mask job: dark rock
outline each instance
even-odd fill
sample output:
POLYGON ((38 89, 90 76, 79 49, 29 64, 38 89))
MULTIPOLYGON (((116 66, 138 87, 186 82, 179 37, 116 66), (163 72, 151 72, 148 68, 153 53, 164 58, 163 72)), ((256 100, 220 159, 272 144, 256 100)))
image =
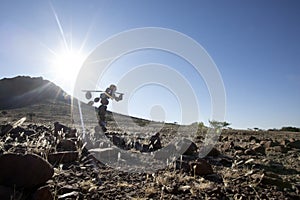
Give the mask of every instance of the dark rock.
POLYGON ((285 153, 287 152, 287 148, 286 148, 282 146, 273 146, 275 147, 270 147, 265 149, 267 155, 269 155, 281 153, 285 153))
POLYGON ((233 162, 233 159, 229 157, 224 157, 226 156, 222 157, 220 161, 221 165, 228 167, 231 167, 233 162))
POLYGON ((197 175, 205 175, 212 174, 213 172, 213 170, 211 166, 206 160, 202 159, 197 159, 197 161, 194 161, 190 162, 190 166, 192 174, 197 175))
POLYGON ((221 155, 220 151, 213 147, 209 153, 206 155, 209 156, 216 157, 220 155, 221 155))
POLYGON ((262 176, 261 183, 267 185, 274 185, 280 188, 280 189, 287 188, 291 188, 292 186, 289 182, 285 182, 281 177, 273 173, 269 172, 267 173, 266 173, 262 176))
POLYGON ((11 199, 11 197, 15 197, 13 198, 18 199, 17 197, 21 195, 19 194, 10 187, 7 187, 0 185, 0 199, 4 199, 3 200, 7 199, 11 199))
POLYGON ((76 134, 77 130, 75 129, 73 129, 62 124, 58 122, 55 122, 54 125, 54 135, 57 136, 58 134, 58 132, 65 133, 65 136, 68 137, 76 137, 76 134))
POLYGON ((248 141, 252 143, 260 143, 260 140, 258 139, 254 136, 250 136, 249 140, 248 141))
POLYGON ((185 161, 181 161, 177 160, 176 163, 176 169, 182 170, 183 172, 187 172, 187 173, 191 172, 191 168, 189 162, 185 161))
POLYGON ((142 146, 141 143, 137 142, 139 141, 135 141, 131 143, 131 146, 137 150, 140 151, 142 150, 142 146))
POLYGON ((39 188, 33 193, 31 200, 53 200, 54 198, 51 192, 49 187, 48 186, 44 186, 39 188))
POLYGON ((25 130, 24 133, 26 136, 30 136, 35 134, 36 132, 33 130, 25 130))
POLYGON ((245 151, 245 148, 242 147, 238 145, 236 145, 232 148, 234 148, 234 150, 241 151, 245 151))
POLYGON ((48 156, 48 161, 52 164, 54 165, 59 164, 65 164, 75 162, 77 160, 78 160, 79 153, 74 151, 66 151, 64 152, 50 153, 48 156))
POLYGON ((288 144, 289 147, 292 148, 300 149, 300 140, 295 140, 297 141, 293 141, 288 144))
POLYGON ((24 129, 24 128, 18 126, 14 128, 13 127, 12 125, 8 124, 6 125, 2 125, 1 128, 0 132, 0 136, 4 136, 4 135, 9 133, 9 135, 13 138, 17 138, 23 133, 25 135, 29 136, 35 134, 35 131, 33 130, 24 129))
POLYGON ((264 147, 260 145, 257 145, 252 148, 257 154, 263 154, 261 155, 265 154, 265 148, 264 147))
POLYGON ((10 130, 9 133, 12 138, 16 138, 20 136, 20 134, 25 132, 25 129, 21 127, 17 126, 17 127, 10 130))
POLYGON ((11 130, 13 129, 13 126, 9 124, 5 124, 7 125, 1 125, 0 134, 0 136, 4 136, 6 134, 11 130))
POLYGON ((154 134, 156 135, 151 136, 149 143, 149 151, 155 151, 162 148, 161 142, 160 139, 160 134, 158 133, 154 134))
MULTIPOLYGON (((195 162, 195 157, 187 155, 181 155, 176 161, 176 169, 179 169, 185 172, 189 172, 191 171, 190 164, 191 162, 195 162)), ((176 152, 176 149, 175 150, 176 152)))
POLYGON ((193 142, 189 140, 185 139, 187 140, 183 142, 185 142, 188 143, 186 142, 190 143, 188 147, 183 154, 184 155, 194 155, 196 154, 198 149, 197 145, 193 142))
POLYGON ((163 186, 162 190, 167 193, 170 194, 176 194, 174 195, 178 194, 179 190, 179 188, 177 187, 167 186, 163 186))
POLYGON ((119 146, 117 147, 125 148, 125 139, 115 135, 112 136, 112 141, 114 145, 119 146))
POLYGON ((0 156, 0 184, 13 187, 15 186, 17 187, 32 188, 39 185, 43 184, 53 176, 54 171, 51 165, 45 160, 37 155, 31 154, 19 155, 21 154, 4 154, 0 156))
POLYGON ((77 149, 75 142, 72 141, 67 139, 63 139, 65 140, 62 140, 57 144, 56 149, 58 152, 69 151, 76 151, 77 149))
POLYGON ((210 175, 206 175, 205 178, 206 179, 213 182, 222 184, 223 183, 223 179, 221 175, 217 174, 208 174, 210 175))
POLYGON ((150 151, 150 146, 147 144, 142 144, 141 149, 140 151, 143 152, 149 152, 154 150, 152 148, 150 151))
POLYGON ((249 155, 254 155, 257 153, 252 149, 246 149, 244 152, 244 154, 249 155))
POLYGON ((10 149, 14 146, 12 144, 8 142, 6 145, 5 143, 3 147, 5 151, 9 151, 9 149, 10 149))
POLYGON ((272 168, 273 171, 283 171, 285 167, 282 165, 284 164, 271 160, 266 163, 268 166, 268 167, 272 168))

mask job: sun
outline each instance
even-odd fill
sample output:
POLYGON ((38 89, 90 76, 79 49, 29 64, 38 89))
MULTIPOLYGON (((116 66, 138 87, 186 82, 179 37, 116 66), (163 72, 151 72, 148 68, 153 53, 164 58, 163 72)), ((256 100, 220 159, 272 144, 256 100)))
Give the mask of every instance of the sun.
POLYGON ((50 3, 51 8, 57 25, 58 31, 60 34, 60 39, 57 48, 51 48, 46 45, 45 46, 52 55, 46 59, 52 64, 50 64, 49 71, 51 78, 51 80, 63 89, 63 90, 72 95, 77 77, 81 67, 86 59, 87 55, 84 50, 85 44, 88 38, 87 36, 82 40, 82 44, 78 46, 78 40, 75 38, 73 38, 73 31, 67 32, 65 31, 57 14, 52 4, 50 3))
POLYGON ((79 69, 79 67, 83 64, 84 60, 84 56, 79 52, 69 51, 67 51, 56 55, 54 60, 54 64, 56 69, 59 73, 65 74, 63 75, 69 74, 73 75, 77 73, 79 69))
POLYGON ((56 81, 57 82, 65 88, 69 88, 66 90, 72 91, 78 74, 81 67, 86 57, 83 53, 79 51, 69 50, 65 50, 60 52, 56 52, 52 60, 52 71, 54 72, 56 81))

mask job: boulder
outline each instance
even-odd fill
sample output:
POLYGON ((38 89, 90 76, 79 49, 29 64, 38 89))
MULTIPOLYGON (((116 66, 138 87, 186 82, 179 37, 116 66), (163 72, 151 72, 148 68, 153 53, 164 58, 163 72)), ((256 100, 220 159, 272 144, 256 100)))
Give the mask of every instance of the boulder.
POLYGON ((297 141, 293 141, 288 144, 289 147, 292 148, 300 149, 300 140, 295 140, 297 141))
POLYGON ((12 138, 16 138, 20 136, 22 132, 25 135, 29 136, 35 134, 35 131, 33 130, 24 129, 24 128, 18 126, 14 128, 12 125, 8 124, 6 125, 2 125, 0 129, 0 136, 4 136, 4 135, 9 133, 9 134, 12 138))
POLYGON ((178 169, 182 171, 187 173, 191 172, 191 168, 189 162, 185 161, 176 160, 176 169, 178 169))
POLYGON ((54 171, 51 165, 45 160, 39 156, 32 154, 25 154, 25 155, 9 153, 10 154, 4 154, 0 156, 0 184, 12 187, 16 186, 17 187, 32 188, 45 183, 47 181, 53 176, 54 171))
POLYGON ((281 189, 286 188, 290 188, 293 186, 288 182, 284 181, 281 177, 276 174, 269 172, 265 172, 267 173, 264 173, 261 179, 261 184, 266 185, 273 185, 279 187, 281 189))
POLYGON ((160 134, 158 133, 154 134, 156 135, 151 136, 149 143, 149 151, 155 151, 162 148, 161 142, 160 139, 160 134))
POLYGON ((273 146, 275 147, 270 147, 265 149, 267 155, 273 155, 273 154, 275 155, 283 153, 286 153, 287 152, 287 148, 286 148, 282 146, 273 146))
POLYGON ((271 170, 272 168, 273 173, 275 171, 282 172, 285 168, 283 164, 282 163, 271 160, 270 160, 266 162, 266 164, 271 170))
POLYGON ((142 144, 141 149, 140 151, 143 152, 149 152, 153 151, 153 150, 152 146, 150 150, 150 146, 147 144, 142 144))
POLYGON ((77 130, 75 129, 73 129, 62 124, 58 122, 55 122, 54 125, 54 135, 57 136, 59 132, 64 133, 65 133, 65 136, 68 137, 76 137, 76 134, 77 130))
POLYGON ((196 175, 200 175, 200 176, 204 175, 213 174, 213 170, 212 167, 206 160, 202 159, 198 159, 195 161, 190 162, 190 167, 192 174, 196 175))
POLYGON ((260 140, 258 139, 254 136, 250 136, 248 141, 251 143, 260 143, 260 140))
POLYGON ((54 198, 51 192, 49 187, 48 186, 44 186, 39 188, 32 194, 32 196, 31 200, 53 200, 54 198))
POLYGON ((13 188, 0 185, 0 199, 11 199, 11 196, 16 197, 20 195, 15 193, 17 192, 13 190, 13 188))
POLYGON ((209 153, 208 152, 207 156, 216 157, 220 155, 221 155, 220 151, 217 149, 213 147, 209 153))
POLYGON ((75 142, 71 140, 67 139, 64 139, 62 140, 57 144, 56 149, 58 152, 69 151, 76 151, 77 149, 75 142))
POLYGON ((193 142, 189 140, 186 139, 182 142, 186 143, 190 143, 187 149, 184 151, 183 155, 195 155, 193 154, 197 153, 198 148, 196 144, 193 142))
POLYGON ((1 125, 0 132, 0 136, 4 136, 6 134, 11 130, 13 129, 13 126, 9 124, 5 124, 7 125, 1 125))
POLYGON ((223 183, 223 179, 221 175, 217 174, 209 174, 205 176, 205 179, 210 181, 213 182, 222 184, 223 183))
POLYGON ((121 148, 125 148, 125 145, 126 143, 124 138, 114 135, 112 137, 112 141, 115 146, 116 144, 116 146, 121 148))
POLYGON ((238 145, 236 145, 232 148, 234 148, 234 150, 239 151, 245 151, 245 148, 242 147, 238 145))
MULTIPOLYGON (((25 129, 21 127, 17 126, 17 127, 11 129, 6 132, 10 134, 9 135, 13 138, 19 137, 21 133, 24 133, 25 131, 25 129)), ((7 127, 9 127, 8 125, 7 127)))
POLYGON ((254 150, 252 149, 246 149, 244 152, 244 154, 249 155, 255 155, 256 154, 254 150))
POLYGON ((264 155, 265 153, 265 149, 262 145, 258 144, 260 145, 257 145, 252 148, 253 150, 256 154, 260 154, 264 155))
POLYGON ((54 165, 59 164, 65 164, 75 162, 77 160, 78 160, 79 153, 75 151, 66 151, 64 152, 50 153, 48 156, 48 161, 52 164, 54 165))

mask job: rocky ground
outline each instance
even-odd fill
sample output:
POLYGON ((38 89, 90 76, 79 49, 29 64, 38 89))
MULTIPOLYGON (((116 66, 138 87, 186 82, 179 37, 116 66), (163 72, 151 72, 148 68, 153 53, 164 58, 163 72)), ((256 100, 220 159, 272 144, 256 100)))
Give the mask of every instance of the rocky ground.
MULTIPOLYGON (((205 158, 197 158, 197 154, 202 143, 203 135, 199 133, 195 135, 194 142, 180 159, 172 163, 166 168, 153 173, 130 173, 116 170, 98 161, 89 153, 80 137, 81 133, 69 127, 40 120, 29 120, 27 115, 27 121, 8 118, 2 118, 0 137, 0 199, 300 199, 300 134, 289 132, 248 131, 236 130, 224 130, 221 135, 217 144, 205 158)), ((149 152, 149 146, 143 150, 133 145, 128 146, 125 133, 119 131, 111 126, 106 136, 116 145, 128 150, 149 152)), ((160 137, 162 148, 167 144, 167 136, 174 133, 178 125, 169 125, 160 131, 160 137)), ((146 139, 144 143, 151 142, 146 139)))

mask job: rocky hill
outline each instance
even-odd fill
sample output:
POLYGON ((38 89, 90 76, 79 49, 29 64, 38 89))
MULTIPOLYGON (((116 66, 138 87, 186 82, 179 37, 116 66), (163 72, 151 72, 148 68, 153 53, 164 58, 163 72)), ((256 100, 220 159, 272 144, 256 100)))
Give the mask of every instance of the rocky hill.
MULTIPOLYGON (((154 129, 150 128, 142 132, 136 125, 143 126, 147 124, 146 120, 135 118, 130 122, 120 123, 115 123, 112 118, 108 120, 108 130, 104 135, 98 125, 90 124, 83 129, 70 122, 73 114, 64 92, 52 83, 41 78, 17 77, 0 80, 0 108, 5 108, 0 111, 0 199, 36 200, 41 199, 45 200, 90 199, 294 199, 299 199, 300 193, 300 135, 295 132, 274 131, 224 130, 219 138, 217 143, 205 157, 198 155, 202 151, 207 131, 200 129, 195 133, 193 141, 184 153, 178 159, 165 159, 168 164, 165 168, 153 172, 144 171, 133 171, 129 172, 122 170, 124 166, 134 166, 130 156, 153 155, 156 160, 138 160, 138 163, 147 161, 147 166, 156 167, 158 161, 165 158, 159 156, 158 152, 171 152, 178 147, 169 144, 173 137, 177 135, 180 124, 166 124, 158 132, 154 129), (117 166, 111 165, 117 162, 117 166)), ((93 107, 83 104, 85 110, 93 107)), ((118 115, 124 119, 130 116, 118 115)))
POLYGON ((41 77, 18 76, 13 78, 5 78, 0 80, 0 109, 9 109, 18 108, 31 105, 34 105, 38 103, 53 102, 59 102, 70 103, 70 97, 59 87, 53 83, 47 80, 45 80, 41 77))

